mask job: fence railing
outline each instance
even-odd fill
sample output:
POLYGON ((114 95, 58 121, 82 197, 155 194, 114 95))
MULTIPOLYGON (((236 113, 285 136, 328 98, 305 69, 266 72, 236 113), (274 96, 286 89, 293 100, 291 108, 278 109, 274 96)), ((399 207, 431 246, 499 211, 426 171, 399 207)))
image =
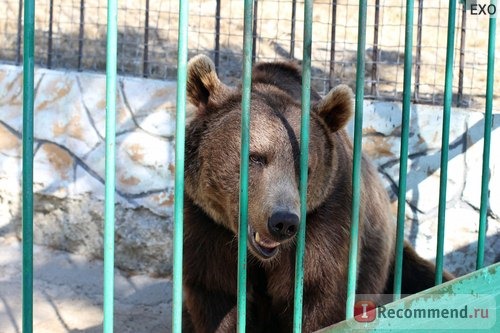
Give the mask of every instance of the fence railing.
MULTIPOLYGON (((105 7, 100 0, 82 0, 70 3, 54 0, 37 1, 36 63, 42 67, 98 71, 105 71, 105 7)), ((175 29, 179 19, 179 3, 173 0, 163 0, 152 2, 148 0, 130 4, 118 3, 118 73, 158 79, 176 79, 177 33, 175 29)), ((404 0, 377 0, 367 5, 366 46, 364 53, 366 58, 365 75, 365 98, 400 101, 403 93, 404 21, 404 0)), ((315 13, 313 44, 315 52, 312 62, 312 85, 321 93, 326 94, 332 86, 347 82, 354 89, 355 79, 354 63, 356 58, 354 14, 358 8, 356 4, 325 0, 313 1, 315 13)), ((191 36, 189 48, 191 53, 203 53, 211 55, 221 78, 233 80, 240 75, 243 31, 239 22, 243 17, 231 17, 231 13, 243 11, 242 2, 234 0, 217 0, 207 1, 191 0, 191 36)), ((416 103, 442 104, 444 97, 443 82, 445 73, 444 61, 447 26, 445 22, 448 11, 447 1, 441 0, 423 5, 423 0, 417 0, 413 6, 417 19, 412 24, 416 30, 416 38, 412 51, 415 57, 412 67, 414 73, 411 100, 416 103)), ((256 61, 287 58, 301 59, 303 31, 298 24, 302 19, 302 1, 282 1, 260 0, 254 1, 252 27, 252 59, 256 61)), ((471 16, 464 3, 456 13, 458 38, 453 49, 458 61, 454 63, 453 105, 480 108, 484 107, 483 92, 475 83, 486 79, 485 49, 487 29, 486 16, 471 16)), ((20 64, 22 57, 22 0, 0 0, 0 20, 7 23, 0 26, 0 60, 20 64)), ((497 85, 495 96, 500 95, 497 85)), ((500 57, 498 46, 496 58, 500 57)))
MULTIPOLYGON (((35 61, 34 54, 35 36, 34 29, 35 5, 33 0, 24 2, 24 44, 23 63, 24 67, 23 132, 23 332, 33 332, 33 147, 34 67, 35 61)), ((106 126, 106 180, 104 261, 104 332, 113 332, 114 203, 115 113, 117 53, 117 0, 108 0, 106 126)), ((188 0, 180 1, 178 63, 178 77, 176 148, 176 173, 173 288, 173 332, 180 332, 182 328, 182 269, 184 141, 186 98, 186 73, 188 50, 188 0)), ((240 184, 240 215, 238 265, 238 332, 245 332, 246 284, 246 256, 247 208, 250 98, 252 54, 255 39, 253 1, 246 0, 244 8, 244 58, 243 65, 242 134, 240 184)), ((351 244, 349 258, 348 295, 346 308, 347 318, 353 316, 353 305, 356 287, 356 276, 361 158, 361 139, 363 112, 365 60, 364 52, 366 40, 367 0, 361 0, 359 6, 357 75, 356 84, 355 118, 351 244)), ((444 226, 446 207, 446 193, 449 134, 449 124, 451 115, 454 41, 456 0, 449 1, 448 35, 445 90, 440 192, 438 240, 436 259, 436 284, 442 283, 444 226)), ((413 0, 407 0, 406 32, 405 85, 403 96, 403 121, 400 162, 402 167, 400 175, 397 244, 395 289, 396 298, 400 297, 404 211, 404 200, 406 189, 406 166, 410 112, 412 60, 411 48, 413 20, 413 0)), ((477 269, 483 266, 484 241, 488 196, 489 162, 493 101, 496 17, 490 17, 489 22, 488 65, 487 78, 481 206, 477 261, 477 269)), ((308 154, 307 149, 301 149, 300 163, 301 167, 300 181, 301 223, 297 244, 294 312, 294 332, 301 332, 302 314, 303 253, 305 245, 307 170, 308 154)), ((305 0, 304 5, 304 22, 301 142, 302 148, 308 147, 308 132, 310 101, 312 31, 312 0, 305 0)))
POLYGON ((173 287, 172 318, 177 318, 173 321, 172 332, 182 332, 182 280, 183 258, 183 214, 184 192, 184 164, 186 104, 187 69, 188 13, 188 9, 189 1, 181 1, 180 16, 178 33, 179 35, 178 58, 177 93, 176 132, 175 159, 175 177, 174 210, 173 261, 173 287))
POLYGON ((22 227, 23 239, 23 321, 22 323, 23 332, 33 332, 33 212, 33 207, 34 203, 33 196, 33 189, 34 129, 34 45, 35 4, 33 0, 26 0, 24 8, 24 42, 23 75, 23 134, 22 138, 23 144, 23 162, 22 170, 23 174, 22 183, 23 205, 23 223, 22 227))
POLYGON ((105 205, 104 228, 104 265, 103 310, 104 314, 103 331, 107 333, 113 331, 114 313, 113 309, 114 299, 114 250, 115 228, 115 173, 116 169, 115 165, 116 151, 116 90, 117 80, 116 76, 117 66, 117 0, 108 0, 107 30, 106 67, 106 96, 105 155, 105 205))
POLYGON ((402 122, 401 131, 400 154, 399 185, 397 216, 397 225, 396 252, 394 274, 394 286, 393 288, 394 300, 400 299, 401 295, 402 271, 403 259, 402 261, 404 242, 404 232, 406 189, 407 187, 406 180, 408 160, 408 146, 410 123, 411 93, 411 80, 412 76, 411 72, 412 62, 413 26, 413 20, 414 16, 413 7, 414 0, 407 0, 407 7, 405 31, 404 87, 403 94, 402 122))

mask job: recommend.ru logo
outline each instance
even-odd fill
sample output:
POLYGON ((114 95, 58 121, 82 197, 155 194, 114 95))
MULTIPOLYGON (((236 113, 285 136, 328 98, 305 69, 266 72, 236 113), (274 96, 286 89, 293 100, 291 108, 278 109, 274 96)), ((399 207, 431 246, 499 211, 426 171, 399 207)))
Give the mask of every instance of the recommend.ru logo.
POLYGON ((354 319, 351 323, 354 328, 359 329, 363 328, 368 329, 374 328, 379 329, 395 329, 402 330, 410 328, 427 329, 483 329, 488 330, 495 326, 498 311, 495 298, 491 295, 479 294, 474 295, 468 294, 445 295, 441 294, 431 294, 424 297, 403 299, 394 303, 388 303, 393 299, 391 295, 357 295, 357 300, 354 307, 354 319))

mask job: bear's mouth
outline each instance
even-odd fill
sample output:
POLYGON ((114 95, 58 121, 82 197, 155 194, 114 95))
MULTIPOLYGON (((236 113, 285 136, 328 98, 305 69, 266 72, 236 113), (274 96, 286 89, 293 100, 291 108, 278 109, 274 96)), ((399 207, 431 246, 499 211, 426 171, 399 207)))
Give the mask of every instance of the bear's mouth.
POLYGON ((274 256, 278 252, 278 248, 280 243, 272 240, 260 234, 254 230, 250 224, 248 226, 248 237, 249 243, 254 252, 258 255, 264 259, 268 259, 274 256))

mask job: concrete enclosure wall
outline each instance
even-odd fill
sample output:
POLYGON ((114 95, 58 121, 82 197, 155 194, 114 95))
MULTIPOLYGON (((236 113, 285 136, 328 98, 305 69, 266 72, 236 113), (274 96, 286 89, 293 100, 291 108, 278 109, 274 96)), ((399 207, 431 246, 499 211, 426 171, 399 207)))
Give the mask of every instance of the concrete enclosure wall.
MULTIPOLYGON (((35 194, 35 242, 92 257, 102 257, 104 178, 105 76, 99 74, 52 71, 40 69, 36 71, 34 184, 35 194)), ((122 77, 118 83, 117 107, 116 265, 127 270, 162 275, 170 274, 172 261, 171 248, 174 175, 175 83, 122 77)), ((448 202, 445 253, 445 265, 459 275, 474 269, 482 159, 484 114, 463 109, 452 109, 449 173, 447 198, 448 202)), ((406 234, 421 254, 430 259, 435 255, 435 236, 438 199, 442 108, 416 105, 412 109, 409 151, 410 155, 408 175, 406 234)), ((22 205, 21 196, 22 166, 22 68, 2 64, 0 72, 0 236, 20 233, 22 205)), ((393 211, 396 213, 401 121, 401 104, 366 101, 363 126, 364 148, 377 166, 393 203, 393 211)), ((486 263, 492 262, 496 253, 500 253, 500 156, 494 153, 500 142, 500 114, 494 114, 490 188, 490 216, 488 225, 486 263)))

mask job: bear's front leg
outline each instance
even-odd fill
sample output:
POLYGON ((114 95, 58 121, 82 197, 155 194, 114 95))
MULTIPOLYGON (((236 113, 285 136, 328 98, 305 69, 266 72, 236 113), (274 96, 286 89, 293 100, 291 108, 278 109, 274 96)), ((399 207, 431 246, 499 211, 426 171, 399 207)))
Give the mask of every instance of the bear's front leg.
POLYGON ((313 290, 305 290, 304 295, 302 331, 306 333, 313 332, 332 325, 345 319, 345 312, 346 296, 336 293, 329 295, 321 295, 321 292, 317 289, 313 290))
POLYGON ((197 333, 205 332, 208 333, 216 332, 220 333, 227 332, 236 332, 237 315, 236 304, 236 298, 219 291, 217 292, 209 291, 203 288, 197 287, 185 287, 185 304, 188 312, 184 315, 188 315, 190 320, 184 319, 183 330, 189 330, 190 326, 197 333))

